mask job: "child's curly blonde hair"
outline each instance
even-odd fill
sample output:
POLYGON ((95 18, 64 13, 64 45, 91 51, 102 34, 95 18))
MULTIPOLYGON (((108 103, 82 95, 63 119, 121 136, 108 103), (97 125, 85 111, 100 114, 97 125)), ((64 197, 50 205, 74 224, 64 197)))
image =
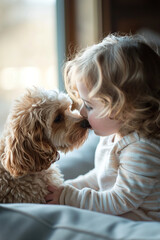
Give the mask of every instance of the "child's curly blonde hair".
POLYGON ((96 99, 104 104, 104 108, 100 112, 99 117, 107 115, 109 116, 114 115, 114 119, 118 119, 123 123, 119 133, 123 136, 133 131, 135 131, 147 137, 160 138, 160 57, 145 41, 142 37, 136 36, 128 36, 112 35, 114 34, 106 36, 103 41, 98 44, 89 47, 77 54, 73 60, 67 61, 64 67, 64 77, 66 89, 72 99, 76 101, 79 97, 76 85, 76 81, 83 81, 90 92, 89 97, 96 99))

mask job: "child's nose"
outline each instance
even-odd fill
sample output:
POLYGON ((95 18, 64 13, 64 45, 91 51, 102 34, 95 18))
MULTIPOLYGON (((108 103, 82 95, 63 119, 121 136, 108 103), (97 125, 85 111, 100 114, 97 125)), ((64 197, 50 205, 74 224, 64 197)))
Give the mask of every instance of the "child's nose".
POLYGON ((80 109, 80 113, 83 117, 87 118, 87 113, 83 105, 82 106, 80 109))

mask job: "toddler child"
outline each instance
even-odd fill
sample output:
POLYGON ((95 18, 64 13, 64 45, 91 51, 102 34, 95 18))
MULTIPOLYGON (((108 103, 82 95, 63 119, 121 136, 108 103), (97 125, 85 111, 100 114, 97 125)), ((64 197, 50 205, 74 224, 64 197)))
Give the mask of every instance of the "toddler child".
POLYGON ((50 193, 46 197, 47 203, 68 205, 76 207, 124 217, 135 220, 156 220, 160 221, 160 57, 143 39, 137 36, 122 36, 113 34, 107 36, 102 42, 87 48, 76 55, 74 59, 67 62, 64 69, 64 78, 67 91, 73 100, 81 99, 82 105, 80 113, 87 118, 94 132, 101 137, 95 153, 95 168, 88 173, 75 179, 66 181, 64 186, 58 189, 53 186, 49 186, 50 193))

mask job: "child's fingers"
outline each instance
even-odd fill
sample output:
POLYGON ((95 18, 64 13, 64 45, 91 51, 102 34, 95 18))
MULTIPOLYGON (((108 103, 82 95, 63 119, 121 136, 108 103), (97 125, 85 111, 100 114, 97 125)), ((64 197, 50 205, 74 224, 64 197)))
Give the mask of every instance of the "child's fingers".
POLYGON ((59 204, 53 200, 54 201, 50 201, 46 203, 48 204, 59 204))
POLYGON ((62 186, 58 188, 59 187, 52 186, 48 186, 47 188, 50 193, 45 196, 45 200, 47 204, 59 204, 59 198, 62 191, 64 187, 62 186))
POLYGON ((51 186, 51 185, 47 187, 48 191, 53 192, 58 189, 56 186, 51 186))
POLYGON ((45 199, 47 204, 58 204, 59 201, 58 200, 59 197, 57 196, 53 196, 51 193, 48 197, 47 195, 45 199))
POLYGON ((49 195, 45 196, 45 200, 48 201, 49 201, 53 199, 53 194, 47 194, 49 195))

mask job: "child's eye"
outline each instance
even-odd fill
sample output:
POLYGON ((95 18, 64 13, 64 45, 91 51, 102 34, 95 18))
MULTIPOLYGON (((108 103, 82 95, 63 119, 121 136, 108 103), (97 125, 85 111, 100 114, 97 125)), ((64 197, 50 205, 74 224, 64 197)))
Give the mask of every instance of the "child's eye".
POLYGON ((93 109, 93 108, 89 106, 85 103, 84 104, 85 108, 89 111, 93 109))

